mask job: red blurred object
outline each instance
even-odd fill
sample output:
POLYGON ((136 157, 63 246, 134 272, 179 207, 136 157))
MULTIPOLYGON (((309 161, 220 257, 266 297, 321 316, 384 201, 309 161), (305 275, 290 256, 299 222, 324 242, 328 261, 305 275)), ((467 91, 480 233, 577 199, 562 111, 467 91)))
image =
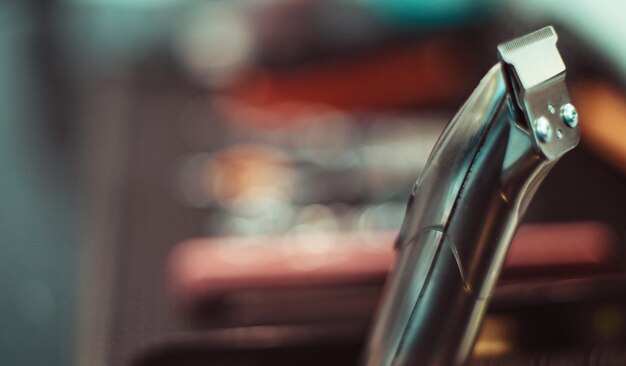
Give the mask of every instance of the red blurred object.
MULTIPOLYGON (((478 61, 467 56, 467 43, 458 38, 436 37, 416 43, 406 44, 363 55, 359 55, 326 61, 287 70, 270 72, 258 70, 254 72, 232 91, 235 99, 252 107, 263 108, 279 107, 286 103, 304 103, 327 105, 346 110, 365 110, 412 105, 435 105, 449 102, 461 96, 474 85, 478 61)), ((232 113, 238 112, 235 108, 232 113)))
MULTIPOLYGON (((241 291, 332 286, 342 286, 383 282, 394 258, 393 242, 397 233, 347 233, 341 234, 314 235, 305 237, 223 238, 209 238, 192 240, 179 244, 170 255, 168 274, 171 290, 176 298, 186 303, 200 301, 212 295, 241 291)), ((530 277, 555 276, 561 278, 576 277, 613 271, 617 262, 617 238, 613 230, 606 225, 594 222, 546 224, 526 225, 520 228, 514 240, 504 268, 501 280, 512 281, 530 277)))

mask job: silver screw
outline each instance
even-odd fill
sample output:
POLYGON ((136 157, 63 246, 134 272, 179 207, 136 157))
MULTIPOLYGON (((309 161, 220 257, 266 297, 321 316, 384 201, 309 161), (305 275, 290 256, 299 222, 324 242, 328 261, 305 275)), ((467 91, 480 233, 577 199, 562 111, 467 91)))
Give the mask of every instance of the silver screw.
POLYGON ((572 128, 577 126, 578 122, 578 116, 576 108, 570 103, 563 105, 561 109, 561 116, 566 125, 567 125, 572 128))
POLYGON ((535 121, 535 123, 537 135, 539 139, 546 143, 550 141, 552 137, 552 128, 549 121, 546 117, 542 116, 535 121))

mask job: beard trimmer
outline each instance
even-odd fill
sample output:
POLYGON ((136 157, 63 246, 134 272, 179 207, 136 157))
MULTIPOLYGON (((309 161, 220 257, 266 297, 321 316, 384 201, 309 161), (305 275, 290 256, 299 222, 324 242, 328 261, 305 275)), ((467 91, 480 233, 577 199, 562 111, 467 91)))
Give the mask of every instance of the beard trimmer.
POLYGON ((489 70, 476 89, 447 126, 432 151, 427 164, 415 185, 408 204, 405 218, 396 244, 399 253, 385 290, 363 360, 365 366, 463 365, 470 357, 481 322, 513 237, 534 194, 547 174, 563 154, 575 147, 579 140, 578 117, 569 97, 565 81, 565 66, 556 47, 557 35, 552 27, 547 27, 498 46, 500 61, 489 70))

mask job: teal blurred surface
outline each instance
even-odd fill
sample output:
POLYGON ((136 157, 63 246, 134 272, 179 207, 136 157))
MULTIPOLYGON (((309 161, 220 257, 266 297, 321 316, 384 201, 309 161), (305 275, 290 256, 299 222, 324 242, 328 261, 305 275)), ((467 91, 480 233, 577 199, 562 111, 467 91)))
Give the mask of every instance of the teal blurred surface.
POLYGON ((48 114, 43 108, 42 82, 35 42, 39 29, 26 2, 4 2, 0 7, 0 173, 0 273, 0 364, 9 366, 68 365, 72 363, 73 297, 75 247, 71 222, 73 205, 71 181, 68 162, 47 137, 48 114))
POLYGON ((494 2, 490 0, 440 0, 436 1, 426 0, 352 0, 370 8, 391 22, 398 26, 404 26, 416 28, 432 28, 437 29, 465 23, 474 22, 486 16, 494 2))

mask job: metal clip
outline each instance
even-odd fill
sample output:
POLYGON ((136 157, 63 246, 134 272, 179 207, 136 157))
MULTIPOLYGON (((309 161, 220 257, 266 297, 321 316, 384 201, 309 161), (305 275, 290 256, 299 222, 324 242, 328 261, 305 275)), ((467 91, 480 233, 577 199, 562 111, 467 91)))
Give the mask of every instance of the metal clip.
POLYGON ((556 159, 577 145, 579 138, 579 131, 575 123, 570 123, 572 111, 577 118, 576 110, 571 103, 565 82, 565 66, 556 46, 558 37, 551 25, 524 36, 498 46, 499 55, 504 64, 519 107, 525 118, 527 130, 533 137, 535 148, 549 160, 556 159))

